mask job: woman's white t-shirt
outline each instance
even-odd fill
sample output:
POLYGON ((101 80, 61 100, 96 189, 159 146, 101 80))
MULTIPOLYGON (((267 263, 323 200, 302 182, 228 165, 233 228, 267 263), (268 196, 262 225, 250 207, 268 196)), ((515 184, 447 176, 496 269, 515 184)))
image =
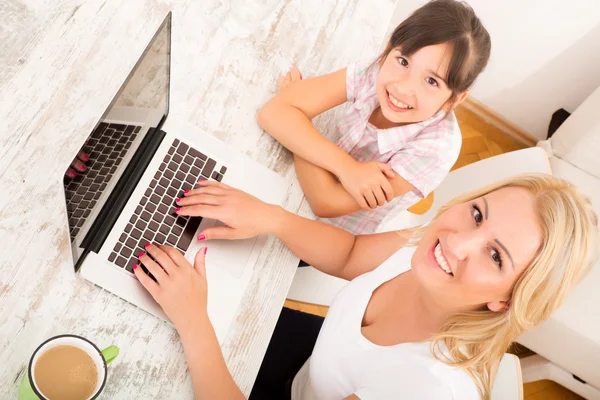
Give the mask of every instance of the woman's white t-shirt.
POLYGON ((295 377, 292 387, 292 400, 340 400, 354 394, 362 400, 398 399, 429 400, 459 399, 463 400, 480 399, 475 383, 461 368, 450 366, 435 358, 430 349, 430 342, 406 343, 390 346, 379 346, 366 339, 361 332, 362 320, 373 291, 385 282, 410 269, 411 261, 415 247, 406 247, 401 249, 374 270, 356 278, 340 291, 332 303, 315 345, 312 355, 295 377))

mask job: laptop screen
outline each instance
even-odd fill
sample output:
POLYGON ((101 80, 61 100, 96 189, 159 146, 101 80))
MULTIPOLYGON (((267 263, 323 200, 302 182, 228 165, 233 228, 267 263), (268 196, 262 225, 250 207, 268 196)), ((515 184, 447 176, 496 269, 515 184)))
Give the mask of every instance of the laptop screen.
POLYGON ((70 237, 74 250, 80 245, 119 180, 123 175, 146 136, 161 126, 168 113, 169 107, 171 14, 169 13, 144 51, 94 129, 88 137, 80 153, 74 156, 74 161, 65 174, 64 185, 70 237))

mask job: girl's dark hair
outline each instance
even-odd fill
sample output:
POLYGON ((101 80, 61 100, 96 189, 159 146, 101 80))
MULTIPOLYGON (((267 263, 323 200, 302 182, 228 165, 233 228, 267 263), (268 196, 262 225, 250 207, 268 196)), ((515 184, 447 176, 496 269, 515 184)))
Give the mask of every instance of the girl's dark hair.
POLYGON ((432 0, 416 11, 395 29, 385 50, 378 60, 383 61, 393 49, 400 48, 403 55, 410 56, 422 48, 427 46, 445 43, 450 45, 452 54, 446 79, 447 85, 452 91, 452 97, 468 90, 485 67, 489 59, 491 48, 491 42, 489 34, 471 7, 465 2, 453 0, 432 0))

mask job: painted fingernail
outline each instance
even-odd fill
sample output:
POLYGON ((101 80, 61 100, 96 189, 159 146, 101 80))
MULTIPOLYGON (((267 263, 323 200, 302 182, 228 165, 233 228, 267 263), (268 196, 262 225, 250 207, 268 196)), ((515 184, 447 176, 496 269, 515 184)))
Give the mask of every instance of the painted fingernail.
POLYGON ((140 258, 146 254, 144 252, 140 252, 142 253, 139 253, 138 258, 140 258))
POLYGON ((137 269, 139 265, 137 264, 136 263, 133 267, 134 271, 135 270, 137 269))
POLYGON ((87 166, 83 164, 81 166, 81 170, 84 171, 86 171, 87 170, 87 166))
POLYGON ((179 213, 181 209, 182 208, 176 208, 175 211, 177 213, 179 213))
POLYGON ((75 171, 71 169, 71 170, 68 171, 68 176, 70 177, 74 177, 76 176, 76 172, 75 171))
POLYGON ((202 241, 206 239, 206 236, 203 234, 199 234, 201 235, 198 235, 197 239, 200 241, 202 241))
POLYGON ((148 248, 151 244, 152 243, 147 243, 143 246, 146 248, 148 248))
POLYGON ((85 154, 82 154, 80 158, 84 161, 88 161, 89 160, 89 156, 85 154))
POLYGON ((180 198, 176 198, 175 202, 178 203, 179 203, 181 199, 180 198))
POLYGON ((191 191, 189 190, 185 190, 184 193, 184 195, 186 195, 191 191))
POLYGON ((204 255, 208 254, 207 253, 207 249, 209 248, 205 247, 203 250, 204 255))

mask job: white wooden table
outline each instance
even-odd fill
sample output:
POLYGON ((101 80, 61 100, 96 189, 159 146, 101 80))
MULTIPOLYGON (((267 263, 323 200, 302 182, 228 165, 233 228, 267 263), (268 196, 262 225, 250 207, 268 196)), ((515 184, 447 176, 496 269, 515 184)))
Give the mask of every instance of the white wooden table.
MULTIPOLYGON (((228 14, 229 1, 205 0, 173 0, 169 2, 133 0, 1 0, 0 7, 0 393, 2 399, 16 398, 16 389, 32 352, 44 339, 63 332, 83 335, 103 347, 116 343, 122 353, 111 365, 103 399, 193 399, 192 386, 177 333, 171 326, 81 279, 72 269, 61 176, 114 95, 170 8, 173 12, 171 112, 168 120, 183 119, 211 133, 287 178, 291 185, 284 207, 303 214, 307 209, 294 175, 291 156, 255 124, 255 111, 274 93, 277 75, 295 63, 307 77, 341 68, 352 61, 376 56, 395 6, 395 0, 289 0, 280 2, 250 36, 236 36, 220 24, 228 14)), ((231 372, 245 394, 250 391, 296 268, 297 260, 278 240, 271 239, 262 253, 253 279, 222 349, 231 372)), ((331 127, 331 115, 319 119, 318 126, 325 131, 331 127)))

